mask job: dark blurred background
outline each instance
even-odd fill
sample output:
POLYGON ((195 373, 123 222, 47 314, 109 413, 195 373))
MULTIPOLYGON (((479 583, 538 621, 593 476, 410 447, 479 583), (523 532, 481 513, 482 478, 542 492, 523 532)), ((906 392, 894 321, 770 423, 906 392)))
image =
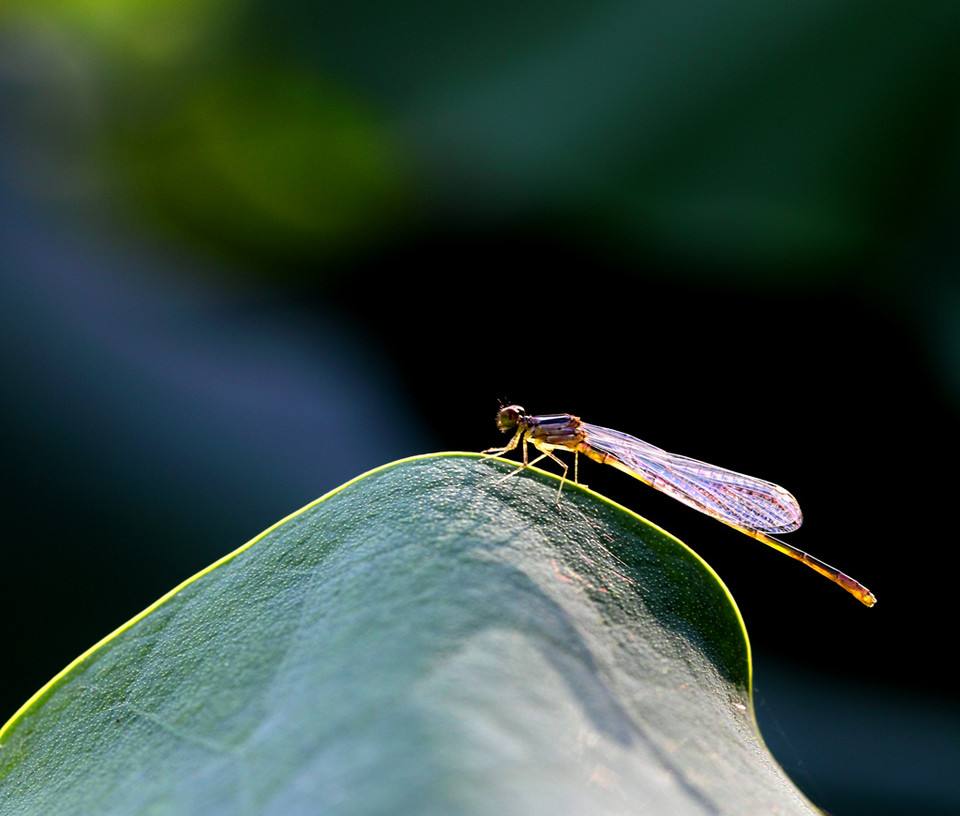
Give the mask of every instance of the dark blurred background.
POLYGON ((293 510, 364 470, 402 456, 443 449, 477 450, 500 442, 492 421, 500 398, 539 412, 570 411, 676 451, 782 483, 801 499, 807 522, 791 541, 853 574, 880 597, 871 611, 806 569, 614 472, 586 466, 583 480, 677 534, 712 563, 737 598, 753 641, 758 716, 771 749, 806 793, 835 815, 960 813, 960 700, 951 663, 956 644, 956 533, 946 511, 954 504, 960 391, 960 280, 958 103, 960 4, 945 2, 687 2, 314 4, 289 0, 9 0, 0 9, 0 448, 5 466, 1 721, 67 662, 175 584, 293 510))

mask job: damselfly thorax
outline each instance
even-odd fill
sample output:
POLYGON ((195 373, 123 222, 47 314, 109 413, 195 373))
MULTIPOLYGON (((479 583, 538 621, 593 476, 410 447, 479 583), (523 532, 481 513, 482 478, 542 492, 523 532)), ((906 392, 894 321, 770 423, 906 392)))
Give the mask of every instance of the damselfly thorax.
POLYGON ((580 453, 597 462, 610 465, 699 511, 803 563, 842 587, 867 606, 874 606, 876 597, 857 581, 811 555, 772 535, 794 531, 802 525, 802 514, 795 498, 780 485, 666 451, 627 434, 587 423, 572 414, 530 415, 520 406, 513 405, 500 408, 496 422, 501 432, 513 434, 507 445, 483 451, 489 455, 504 454, 521 445, 522 463, 503 479, 508 478, 547 457, 562 467, 562 474, 557 494, 558 502, 568 473, 568 465, 553 453, 560 448, 574 452, 574 483, 578 482, 578 458, 580 453), (528 448, 531 444, 540 454, 532 460, 528 460, 528 448))

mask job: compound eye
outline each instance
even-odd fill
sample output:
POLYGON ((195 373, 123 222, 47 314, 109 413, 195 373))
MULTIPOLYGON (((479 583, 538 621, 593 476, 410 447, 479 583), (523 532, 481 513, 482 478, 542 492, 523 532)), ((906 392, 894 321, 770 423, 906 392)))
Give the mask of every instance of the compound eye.
POLYGON ((513 405, 507 406, 500 409, 497 416, 497 426, 501 431, 506 432, 515 428, 524 414, 524 409, 520 406, 513 405))

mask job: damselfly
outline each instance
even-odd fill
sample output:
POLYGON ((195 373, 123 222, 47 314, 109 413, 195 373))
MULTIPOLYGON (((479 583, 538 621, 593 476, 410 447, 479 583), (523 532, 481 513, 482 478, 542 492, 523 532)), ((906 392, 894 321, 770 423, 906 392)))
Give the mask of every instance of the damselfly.
POLYGON ((561 448, 574 452, 574 481, 578 483, 578 457, 581 453, 595 461, 608 464, 804 564, 840 586, 867 606, 873 606, 877 599, 866 587, 837 569, 774 536, 795 530, 802 525, 802 515, 796 499, 785 489, 772 483, 666 451, 627 434, 587 423, 570 414, 531 416, 519 405, 500 408, 496 421, 500 431, 514 434, 507 445, 482 452, 491 455, 507 453, 521 446, 524 461, 506 479, 547 457, 563 468, 557 499, 568 474, 568 466, 552 452, 561 448), (528 461, 528 444, 540 453, 534 460, 528 461))

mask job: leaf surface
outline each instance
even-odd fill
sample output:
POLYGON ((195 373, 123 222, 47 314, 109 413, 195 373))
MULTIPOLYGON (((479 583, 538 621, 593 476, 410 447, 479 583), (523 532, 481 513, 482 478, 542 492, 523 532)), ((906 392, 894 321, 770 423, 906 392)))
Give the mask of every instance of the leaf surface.
POLYGON ((507 464, 463 453, 405 459, 363 475, 299 511, 180 586, 74 662, 44 688, 0 731, 0 811, 4 814, 541 814, 630 813, 673 814, 817 814, 773 760, 756 730, 750 695, 750 650, 739 612, 721 581, 696 554, 665 532, 585 488, 568 486, 556 505, 556 478, 535 470, 498 484, 507 464))

